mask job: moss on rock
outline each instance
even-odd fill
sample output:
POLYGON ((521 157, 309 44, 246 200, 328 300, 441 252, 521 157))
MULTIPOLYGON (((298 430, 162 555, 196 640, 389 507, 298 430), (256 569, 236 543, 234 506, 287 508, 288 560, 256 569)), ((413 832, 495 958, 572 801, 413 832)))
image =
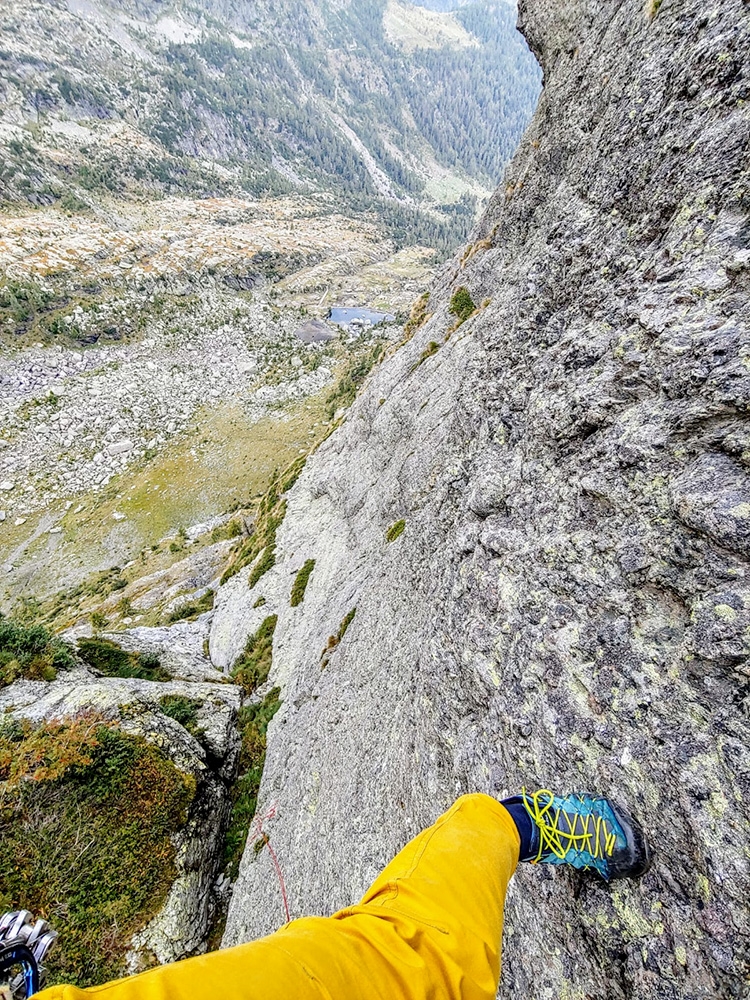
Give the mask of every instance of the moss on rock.
POLYGON ((94 714, 48 723, 34 729, 30 723, 6 723, 0 730, 0 911, 27 908, 41 917, 50 918, 61 936, 49 959, 49 983, 67 982, 83 987, 107 981, 125 973, 125 956, 133 933, 143 927, 161 908, 176 874, 173 836, 185 823, 195 792, 195 779, 179 771, 158 748, 138 737, 128 735, 94 714))
POLYGON ((256 632, 249 637, 243 652, 234 665, 232 672, 232 677, 241 687, 246 696, 252 694, 268 677, 271 665, 273 636, 278 619, 278 615, 271 615, 264 620, 256 632))
POLYGON ((315 559, 308 559, 304 564, 297 574, 293 585, 290 597, 290 603, 292 607, 296 607, 303 602, 308 583, 315 566, 315 559))

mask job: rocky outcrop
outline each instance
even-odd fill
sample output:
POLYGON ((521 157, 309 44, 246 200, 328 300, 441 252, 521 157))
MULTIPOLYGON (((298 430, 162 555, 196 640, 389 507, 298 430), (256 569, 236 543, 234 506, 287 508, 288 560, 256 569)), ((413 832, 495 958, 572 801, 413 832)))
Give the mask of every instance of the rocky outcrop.
POLYGON ((196 790, 185 825, 174 835, 175 879, 159 912, 133 936, 127 964, 132 972, 156 961, 163 963, 205 951, 207 935, 217 910, 217 879, 222 863, 223 840, 230 808, 229 788, 236 775, 239 750, 237 718, 241 694, 235 685, 176 681, 159 682, 129 678, 97 677, 83 667, 62 673, 52 682, 20 680, 0 692, 0 713, 36 724, 79 717, 82 713, 95 713, 128 734, 157 745, 183 774, 194 778, 196 790), (193 716, 185 725, 169 714, 179 715, 174 705, 193 716))
MULTIPOLYGON (((125 651, 156 656, 162 669, 175 681, 215 683, 227 682, 227 676, 211 664, 210 660, 204 655, 203 644, 207 640, 211 615, 208 613, 191 622, 179 622, 169 626, 157 627, 132 627, 122 631, 96 633, 103 640, 115 643, 125 651)), ((75 627, 64 634, 67 641, 73 644, 80 639, 91 637, 95 633, 89 623, 75 627)))
MULTIPOLYGON (((357 898, 384 862, 459 793, 475 788, 499 796, 523 786, 596 789, 624 797, 642 817, 656 847, 655 867, 640 883, 608 889, 562 872, 520 871, 508 895, 502 997, 725 998, 741 996, 749 943, 746 932, 748 787, 747 665, 750 357, 748 119, 750 30, 748 4, 658 0, 524 0, 520 19, 545 70, 545 89, 534 121, 468 252, 446 269, 430 296, 428 323, 378 370, 340 428, 317 452, 288 496, 288 514, 277 534, 276 566, 250 590, 246 570, 219 594, 210 642, 230 656, 227 620, 235 622, 234 648, 256 624, 252 605, 264 595, 263 614, 278 613, 271 682, 282 684, 283 707, 271 724, 260 806, 276 800, 276 819, 267 827, 286 877, 293 915, 326 913, 357 898), (456 330, 449 299, 461 285, 482 308, 456 330), (302 605, 288 604, 295 573, 308 558, 317 560, 302 605), (404 533, 389 543, 386 530, 403 518, 404 533), (340 640, 340 624, 355 606, 357 614, 340 640)), ((225 942, 230 944, 272 931, 284 918, 267 852, 247 852, 231 904, 225 942)))

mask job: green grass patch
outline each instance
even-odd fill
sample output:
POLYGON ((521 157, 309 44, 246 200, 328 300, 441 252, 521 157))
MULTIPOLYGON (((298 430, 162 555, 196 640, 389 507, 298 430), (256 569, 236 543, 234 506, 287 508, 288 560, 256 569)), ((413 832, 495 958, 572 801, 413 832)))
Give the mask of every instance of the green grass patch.
POLYGON ((304 564, 297 574, 291 591, 290 602, 291 606, 295 607, 303 602, 309 579, 315 567, 315 559, 308 559, 304 564))
POLYGON ((273 635, 278 621, 278 615, 272 615, 263 620, 257 631, 248 638, 245 648, 232 669, 232 677, 241 687, 245 696, 249 696, 263 683, 267 680, 271 668, 273 635))
POLYGON ((179 621, 193 621, 201 615, 212 609, 214 605, 215 595, 213 591, 209 590, 200 598, 188 600, 174 608, 167 616, 165 622, 167 624, 172 624, 179 621))
POLYGON ((0 616, 0 689, 20 678, 35 680, 53 680, 57 675, 58 670, 71 669, 76 663, 70 648, 41 625, 24 623, 0 616))
POLYGON ((266 754, 268 724, 280 707, 279 688, 273 688, 261 703, 247 705, 240 710, 239 722, 242 739, 239 766, 239 776, 231 791, 232 807, 224 847, 225 869, 230 878, 236 879, 239 869, 239 865, 245 846, 250 825, 256 812, 258 795, 266 754))
POLYGON ((390 543, 398 539, 404 531, 406 526, 405 520, 401 519, 390 526, 386 532, 386 540, 390 543))
POLYGON ((192 735, 197 738, 203 736, 205 731, 198 726, 197 714, 202 705, 200 700, 181 695, 172 694, 163 696, 159 702, 162 712, 179 723, 192 735))
POLYGON ((463 323, 475 312, 476 307, 467 288, 461 285, 452 295, 449 306, 449 312, 456 317, 456 322, 453 329, 457 329, 463 323))
POLYGON ((374 366, 382 359, 384 352, 383 344, 377 343, 357 353, 347 364, 339 379, 335 389, 327 398, 326 403, 329 419, 333 419, 336 412, 340 409, 349 407, 353 402, 362 385, 374 366))
POLYGON ((95 636, 90 638, 83 638, 78 641, 78 654, 84 662, 94 669, 109 677, 136 678, 163 682, 171 679, 171 675, 162 667, 156 654, 126 651, 114 641, 95 636))
POLYGON ((416 366, 417 367, 429 358, 438 352, 440 345, 435 341, 431 341, 422 352, 416 366))
POLYGON ((70 720, 51 722, 34 729, 30 723, 4 723, 0 729, 0 911, 28 908, 38 916, 50 919, 61 935, 49 957, 49 985, 63 982, 85 987, 108 981, 125 974, 125 955, 134 932, 140 929, 161 909, 176 874, 172 836, 184 826, 195 791, 195 779, 180 772, 158 748, 137 737, 130 736, 92 714, 70 720))
POLYGON ((430 292, 424 292, 416 301, 412 307, 410 315, 404 327, 405 338, 409 338, 426 323, 430 316, 427 311, 430 296, 430 292))
POLYGON ((280 473, 275 473, 258 507, 253 533, 237 550, 221 579, 222 584, 245 567, 258 560, 249 576, 249 587, 254 587, 261 577, 275 565, 276 533, 286 514, 286 503, 283 496, 296 482, 304 467, 306 460, 304 456, 294 462, 280 473))

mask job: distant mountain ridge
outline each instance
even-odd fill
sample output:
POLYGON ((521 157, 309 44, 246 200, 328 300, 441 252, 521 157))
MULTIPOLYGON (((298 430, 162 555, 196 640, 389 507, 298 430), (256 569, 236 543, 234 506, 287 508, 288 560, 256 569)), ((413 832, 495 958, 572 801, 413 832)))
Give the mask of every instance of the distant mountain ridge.
MULTIPOLYGON (((7 0, 0 25, 0 203, 38 205, 59 202, 72 211, 85 209, 101 197, 188 194, 323 192, 351 212, 376 212, 399 242, 426 242, 447 247, 461 241, 478 203, 496 184, 536 103, 539 69, 515 28, 515 9, 503 0, 478 0, 450 14, 428 16, 441 30, 425 34, 426 17, 412 4, 389 0, 360 0, 314 4, 128 0, 116 4, 102 0, 7 0)), ((422 7, 447 7, 433 0, 422 7)))

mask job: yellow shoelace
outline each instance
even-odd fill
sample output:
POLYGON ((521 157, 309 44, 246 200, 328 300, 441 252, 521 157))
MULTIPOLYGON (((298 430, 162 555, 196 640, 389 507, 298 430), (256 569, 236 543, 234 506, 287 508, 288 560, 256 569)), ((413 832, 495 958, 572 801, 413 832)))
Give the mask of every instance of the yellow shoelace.
POLYGON ((538 862, 547 850, 563 861, 571 849, 588 852, 595 859, 613 855, 617 835, 609 830, 605 820, 600 816, 575 814, 571 825, 570 817, 561 808, 553 809, 554 793, 545 789, 539 790, 528 796, 524 789, 522 791, 527 809, 539 832, 540 842, 538 853, 533 862, 538 862), (570 829, 566 831, 560 829, 559 822, 561 814, 565 815, 566 822, 570 829), (580 833, 573 832, 580 824, 580 833))

